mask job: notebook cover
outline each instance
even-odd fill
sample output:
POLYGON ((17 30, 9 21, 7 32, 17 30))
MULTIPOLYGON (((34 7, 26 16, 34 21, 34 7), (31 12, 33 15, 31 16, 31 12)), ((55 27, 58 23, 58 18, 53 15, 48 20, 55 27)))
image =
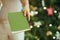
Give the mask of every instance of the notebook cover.
POLYGON ((25 16, 24 17, 23 12, 15 12, 13 13, 8 13, 8 18, 10 25, 12 31, 17 31, 28 30, 29 29, 29 25, 27 20, 25 16))

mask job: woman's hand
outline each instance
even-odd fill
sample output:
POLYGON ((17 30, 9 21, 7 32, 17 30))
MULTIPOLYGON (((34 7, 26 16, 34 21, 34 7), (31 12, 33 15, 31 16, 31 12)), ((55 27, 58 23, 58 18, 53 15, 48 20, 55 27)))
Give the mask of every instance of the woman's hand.
POLYGON ((29 22, 30 20, 30 12, 29 7, 24 7, 24 16, 26 16, 28 20, 29 22))
POLYGON ((22 4, 24 9, 23 8, 24 12, 24 16, 27 16, 28 20, 29 21, 30 21, 30 17, 29 6, 29 0, 20 0, 22 4))

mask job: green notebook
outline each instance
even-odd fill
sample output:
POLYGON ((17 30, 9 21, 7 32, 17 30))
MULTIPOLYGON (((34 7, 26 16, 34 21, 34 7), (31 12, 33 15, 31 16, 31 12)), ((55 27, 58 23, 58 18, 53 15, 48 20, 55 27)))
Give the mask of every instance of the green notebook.
POLYGON ((12 31, 16 31, 29 30, 30 29, 29 26, 28 22, 26 18, 23 14, 23 12, 15 12, 13 13, 8 13, 8 18, 11 28, 12 31))

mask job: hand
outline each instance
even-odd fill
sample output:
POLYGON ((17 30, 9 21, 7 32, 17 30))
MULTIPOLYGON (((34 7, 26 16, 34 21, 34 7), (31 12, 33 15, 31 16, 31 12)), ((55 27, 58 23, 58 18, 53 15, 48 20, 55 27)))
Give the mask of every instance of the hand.
POLYGON ((29 8, 25 7, 24 8, 24 16, 26 16, 28 20, 29 22, 30 20, 30 13, 29 8))

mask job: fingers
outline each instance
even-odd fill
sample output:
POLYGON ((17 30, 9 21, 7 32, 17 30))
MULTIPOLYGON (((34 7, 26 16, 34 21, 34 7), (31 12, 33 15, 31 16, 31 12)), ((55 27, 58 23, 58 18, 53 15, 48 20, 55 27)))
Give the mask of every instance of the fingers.
POLYGON ((29 22, 30 20, 30 15, 29 10, 26 10, 25 8, 24 12, 24 16, 26 16, 28 20, 29 22))
POLYGON ((24 9, 24 16, 26 16, 26 11, 24 9))
POLYGON ((30 21, 30 13, 28 11, 27 18, 28 16, 28 21, 30 21))

